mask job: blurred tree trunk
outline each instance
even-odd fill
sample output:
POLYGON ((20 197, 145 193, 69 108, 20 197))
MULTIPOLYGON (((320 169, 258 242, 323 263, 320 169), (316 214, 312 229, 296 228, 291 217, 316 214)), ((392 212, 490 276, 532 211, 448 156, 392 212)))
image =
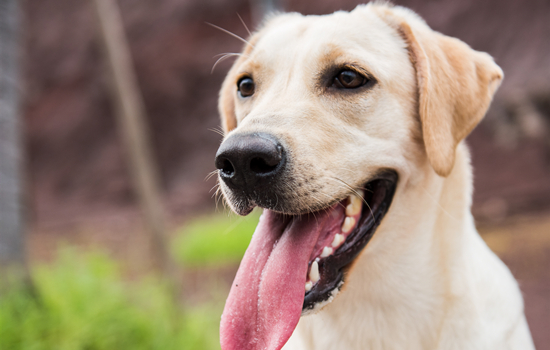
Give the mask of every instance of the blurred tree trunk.
POLYGON ((165 229, 165 221, 156 164, 150 141, 145 108, 135 73, 129 46, 124 31, 121 15, 116 0, 94 0, 96 12, 99 21, 101 36, 111 79, 112 96, 117 108, 117 116, 125 148, 128 154, 128 164, 131 175, 149 233, 151 251, 155 266, 167 281, 171 282, 176 294, 178 283, 173 264, 169 255, 165 229))
POLYGON ((18 54, 19 12, 17 0, 0 0, 0 268, 16 268, 24 272, 24 250, 21 185, 22 184, 20 171, 22 150, 21 146, 18 101, 18 67, 17 62, 18 54))

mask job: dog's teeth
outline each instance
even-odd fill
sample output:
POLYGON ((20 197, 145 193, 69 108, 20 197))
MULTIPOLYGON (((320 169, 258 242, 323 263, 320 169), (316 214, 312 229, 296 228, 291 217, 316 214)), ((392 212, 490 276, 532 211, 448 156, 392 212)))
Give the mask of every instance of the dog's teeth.
POLYGON ((362 197, 359 197, 355 195, 350 195, 349 198, 349 203, 346 207, 346 216, 354 216, 360 213, 362 206, 362 201, 363 191, 359 190, 358 193, 362 197))
POLYGON ((327 257, 333 253, 333 249, 329 247, 324 247, 322 252, 320 256, 322 258, 323 258, 327 257))
POLYGON ((311 265, 311 268, 309 274, 309 278, 313 284, 320 280, 319 269, 317 261, 313 261, 311 265))
POLYGON ((355 224, 355 219, 352 217, 346 217, 342 226, 342 232, 345 233, 349 233, 354 226, 355 224))
POLYGON ((345 214, 348 216, 353 216, 357 214, 357 212, 358 214, 356 206, 355 208, 352 203, 351 203, 346 206, 345 214))
POLYGON ((305 291, 307 292, 311 290, 313 285, 313 282, 309 281, 305 283, 305 291))
POLYGON ((336 248, 340 246, 345 240, 345 236, 341 234, 336 234, 331 245, 332 245, 333 248, 336 248))

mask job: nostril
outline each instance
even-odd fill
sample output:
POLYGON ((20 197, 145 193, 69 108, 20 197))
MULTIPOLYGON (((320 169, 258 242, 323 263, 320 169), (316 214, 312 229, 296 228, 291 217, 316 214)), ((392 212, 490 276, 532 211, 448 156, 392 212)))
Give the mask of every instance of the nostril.
POLYGON ((250 166, 250 170, 256 174, 266 174, 272 172, 277 167, 278 163, 278 162, 274 165, 269 165, 266 161, 265 159, 257 157, 251 159, 250 166))
POLYGON ((231 162, 227 159, 223 159, 222 166, 220 169, 221 172, 225 175, 230 177, 233 176, 233 175, 235 171, 233 166, 231 162))

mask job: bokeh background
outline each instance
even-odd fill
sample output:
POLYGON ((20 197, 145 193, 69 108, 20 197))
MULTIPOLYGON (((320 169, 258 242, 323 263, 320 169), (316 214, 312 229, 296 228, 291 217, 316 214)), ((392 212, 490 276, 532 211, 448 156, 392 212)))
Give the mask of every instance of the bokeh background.
MULTIPOLYGON (((128 168, 127 153, 122 144, 109 82, 109 76, 92 0, 27 0, 21 2, 21 111, 24 152, 23 188, 26 213, 26 257, 38 288, 54 300, 51 315, 58 323, 55 331, 42 329, 26 340, 2 333, 2 318, 0 314, 0 341, 10 338, 10 349, 27 349, 23 344, 50 341, 70 349, 95 349, 126 348, 106 333, 95 335, 89 323, 120 325, 119 318, 133 318, 127 334, 160 334, 165 339, 178 338, 174 334, 185 334, 162 349, 184 343, 183 348, 217 349, 217 326, 223 302, 258 214, 244 220, 229 213, 213 196, 216 178, 205 179, 214 168, 214 156, 220 141, 216 94, 232 60, 223 61, 212 71, 219 54, 242 50, 242 42, 206 23, 211 23, 244 37, 248 35, 239 17, 253 30, 258 20, 254 0, 118 0, 121 14, 146 112, 167 223, 169 244, 176 266, 178 316, 172 315, 170 296, 159 290, 141 297, 125 291, 146 290, 154 273, 147 236, 128 168), (112 296, 116 310, 128 309, 123 316, 110 317, 111 308, 91 303, 112 296), (158 300, 137 311, 124 301, 129 300, 158 300), (65 286, 73 286, 80 299, 71 304, 60 305, 73 298, 65 286), (87 304, 90 310, 75 315, 54 308, 80 309, 87 304), (155 319, 163 333, 146 325, 148 319, 155 319), (74 329, 61 332, 63 325, 72 324, 74 329), (88 279, 80 285, 75 275, 88 279), (104 343, 89 339, 106 338, 104 343), (55 338, 65 334, 70 340, 55 338), (179 319, 168 323, 160 319, 179 319)), ((468 138, 474 169, 475 189, 473 211, 482 236, 511 269, 523 291, 527 316, 537 349, 550 349, 550 2, 546 0, 401 0, 394 3, 412 8, 434 29, 463 40, 475 49, 490 53, 505 72, 505 79, 486 118, 468 138)), ((284 10, 320 15, 354 8, 359 2, 352 0, 286 0, 279 3, 284 10)), ((153 349, 163 342, 150 335, 151 344, 143 340, 138 348, 153 349)), ((4 317, 4 331, 11 320, 12 314, 4 317)), ((24 317, 16 322, 30 322, 24 317)), ((12 325, 14 333, 22 330, 12 325)))

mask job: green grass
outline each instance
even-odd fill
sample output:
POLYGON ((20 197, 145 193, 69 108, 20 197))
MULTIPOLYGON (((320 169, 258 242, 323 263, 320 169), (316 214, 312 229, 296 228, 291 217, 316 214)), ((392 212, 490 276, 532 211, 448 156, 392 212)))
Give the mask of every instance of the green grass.
POLYGON ((179 231, 173 245, 173 255, 187 266, 218 266, 230 263, 238 263, 244 254, 257 224, 260 215, 260 211, 254 211, 253 213, 245 217, 230 216, 219 214, 215 216, 208 216, 196 219, 189 223, 179 231))
POLYGON ((153 278, 131 283, 123 281, 117 264, 105 256, 97 253, 78 254, 74 251, 64 249, 55 263, 34 268, 32 272, 35 287, 32 294, 28 289, 14 287, 2 289, 0 296, 0 350, 150 350, 219 349, 218 328, 222 304, 218 303, 195 306, 182 313, 162 284, 153 278))
MULTIPOLYGON (((0 350, 200 350, 219 349, 218 327, 225 295, 213 302, 186 307, 184 313, 174 301, 165 286, 153 277, 145 278, 133 282, 125 281, 117 263, 102 253, 85 253, 66 247, 60 250, 55 263, 34 265, 31 272, 34 285, 32 292, 27 288, 12 285, 0 287, 0 350)), ((237 264, 243 256, 259 218, 259 211, 244 218, 220 215, 203 217, 194 220, 178 231, 171 245, 173 256, 187 266, 197 268, 222 266, 229 263, 237 264)), ((0 286, 6 280, 5 276, 0 276, 0 286)))

